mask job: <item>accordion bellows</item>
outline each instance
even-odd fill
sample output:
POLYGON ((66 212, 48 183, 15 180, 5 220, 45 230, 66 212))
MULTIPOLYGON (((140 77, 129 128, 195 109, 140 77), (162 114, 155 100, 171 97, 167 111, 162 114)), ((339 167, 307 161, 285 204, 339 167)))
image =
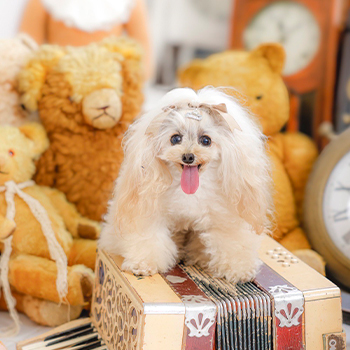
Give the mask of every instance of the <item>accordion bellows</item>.
POLYGON ((344 342, 339 288, 291 254, 267 236, 259 254, 263 263, 257 278, 252 282, 236 285, 228 283, 222 279, 215 279, 198 268, 179 265, 166 274, 159 274, 149 277, 136 276, 120 271, 122 259, 99 250, 96 265, 96 277, 92 308, 92 320, 110 350, 129 349, 169 350, 192 349, 204 350, 209 349, 227 350, 232 349, 262 350, 275 349, 322 349, 332 348, 335 341, 340 347, 344 342))

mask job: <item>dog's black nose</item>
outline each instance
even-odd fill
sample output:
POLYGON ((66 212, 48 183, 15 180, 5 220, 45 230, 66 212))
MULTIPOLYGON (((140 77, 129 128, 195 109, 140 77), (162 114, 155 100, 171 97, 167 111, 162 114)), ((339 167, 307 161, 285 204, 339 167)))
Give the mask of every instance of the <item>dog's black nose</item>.
POLYGON ((187 154, 183 154, 182 157, 182 161, 187 164, 192 164, 194 161, 195 157, 193 153, 189 153, 187 154))

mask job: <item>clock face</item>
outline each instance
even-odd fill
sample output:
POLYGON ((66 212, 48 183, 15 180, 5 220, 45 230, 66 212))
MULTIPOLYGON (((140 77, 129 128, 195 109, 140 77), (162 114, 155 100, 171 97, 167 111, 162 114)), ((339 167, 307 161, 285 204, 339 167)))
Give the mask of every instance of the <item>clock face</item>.
POLYGON ((349 260, 350 258, 350 152, 347 152, 341 159, 334 168, 331 173, 326 184, 323 199, 323 215, 327 231, 334 244, 349 260))
POLYGON ((283 74, 287 76, 294 74, 307 66, 312 60, 316 54, 319 47, 321 34, 320 29, 316 20, 312 13, 304 5, 291 1, 276 1, 263 9, 254 17, 245 30, 243 37, 245 47, 249 50, 253 49, 261 43, 272 42, 277 42, 283 45, 286 52, 286 63, 283 74))

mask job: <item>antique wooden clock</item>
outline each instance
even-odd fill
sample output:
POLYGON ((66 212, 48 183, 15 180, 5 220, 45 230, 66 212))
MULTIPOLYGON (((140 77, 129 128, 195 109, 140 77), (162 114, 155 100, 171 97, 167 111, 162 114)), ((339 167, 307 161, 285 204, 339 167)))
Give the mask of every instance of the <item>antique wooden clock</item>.
POLYGON ((331 121, 333 104, 337 53, 338 47, 338 37, 344 21, 345 6, 346 0, 235 0, 232 25, 231 48, 244 48, 249 50, 264 42, 280 42, 286 50, 286 62, 284 70, 284 78, 291 94, 291 121, 288 128, 294 130, 300 129, 305 132, 312 135, 319 141, 318 127, 322 121, 331 121))

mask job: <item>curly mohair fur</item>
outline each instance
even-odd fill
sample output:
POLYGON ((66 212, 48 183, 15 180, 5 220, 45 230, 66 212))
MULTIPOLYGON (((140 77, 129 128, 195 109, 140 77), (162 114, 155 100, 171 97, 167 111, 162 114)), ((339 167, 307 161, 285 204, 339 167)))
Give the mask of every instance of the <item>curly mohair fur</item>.
POLYGON ((38 49, 38 46, 35 41, 25 34, 21 34, 11 39, 6 39, 0 40, 0 125, 6 125, 19 126, 29 121, 34 121, 38 119, 36 113, 29 114, 26 110, 22 108, 17 87, 17 76, 26 63, 33 55, 34 51, 38 49))
POLYGON ((139 112, 143 101, 142 88, 142 69, 141 65, 142 53, 140 47, 134 42, 125 38, 109 38, 99 43, 77 48, 44 45, 21 73, 19 80, 19 86, 22 93, 22 101, 31 110, 38 109, 40 117, 50 139, 50 147, 39 160, 36 181, 40 184, 56 187, 66 194, 69 201, 74 203, 82 214, 92 219, 100 220, 106 209, 113 187, 113 182, 117 176, 123 157, 121 142, 124 133, 131 122, 139 112), (113 113, 122 112, 117 117, 118 121, 113 127, 101 128, 87 122, 84 104, 88 98, 102 111, 104 107, 105 92, 117 99, 116 106, 113 113), (94 100, 90 97, 94 95, 94 100))
POLYGON ((254 277, 259 265, 258 252, 263 232, 269 232, 271 208, 271 186, 270 165, 265 150, 265 138, 247 111, 241 105, 218 89, 205 88, 197 93, 190 89, 176 89, 170 92, 149 112, 144 115, 130 127, 125 139, 125 157, 99 242, 100 248, 125 257, 122 268, 137 274, 147 275, 167 271, 181 258, 188 264, 198 264, 217 277, 225 277, 231 281, 248 281, 254 277), (189 105, 226 105, 228 118, 234 119, 239 127, 232 130, 221 120, 213 117, 213 110, 199 107, 201 121, 188 117, 189 105), (183 185, 183 176, 187 166, 198 172, 200 185, 193 195, 186 194, 183 185), (184 154, 192 154, 194 160, 189 167, 183 159, 184 154), (203 135, 211 138, 211 144, 206 146, 199 141, 203 135), (181 136, 181 142, 174 144, 171 140, 174 135, 181 136))

